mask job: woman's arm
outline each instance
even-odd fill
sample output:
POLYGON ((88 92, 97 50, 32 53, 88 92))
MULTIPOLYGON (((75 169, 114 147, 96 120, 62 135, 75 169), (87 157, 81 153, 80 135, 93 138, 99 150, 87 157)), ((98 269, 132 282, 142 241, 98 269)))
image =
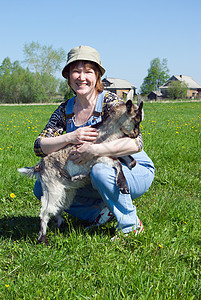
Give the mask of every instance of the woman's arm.
POLYGON ((54 111, 47 124, 38 137, 35 141, 34 146, 34 150, 36 155, 42 157, 51 153, 59 150, 63 148, 69 144, 81 144, 85 142, 94 142, 98 135, 95 128, 87 127, 83 127, 78 129, 73 132, 68 133, 64 133, 66 130, 66 118, 65 114, 67 102, 63 103, 54 111))
POLYGON ((94 157, 103 156, 111 156, 116 157, 134 154, 142 150, 143 144, 141 137, 140 136, 135 139, 132 139, 128 137, 121 138, 113 141, 108 142, 104 142, 100 144, 96 144, 86 143, 80 146, 78 146, 76 151, 72 151, 70 158, 70 159, 74 161, 74 163, 83 164, 87 161, 94 157))
MULTIPOLYGON (((143 141, 141 132, 138 137, 134 139, 127 137, 122 138, 114 141, 106 142, 99 144, 86 143, 80 146, 77 146, 77 150, 71 152, 70 159, 74 161, 74 163, 83 164, 87 161, 95 156, 116 156, 116 157, 128 155, 136 153, 142 150, 143 146, 143 141)), ((105 95, 104 100, 103 106, 102 115, 103 120, 107 118, 107 117, 110 112, 110 106, 121 101, 117 95, 108 91, 105 95)))
POLYGON ((49 140, 46 145, 48 149, 48 143, 54 143, 55 142, 51 142, 56 138, 60 139, 60 144, 61 142, 63 133, 66 131, 66 121, 65 116, 66 102, 64 102, 54 111, 45 127, 41 132, 35 141, 34 146, 34 151, 37 156, 42 156, 42 157, 49 153, 48 150, 46 154, 47 149, 41 145, 41 141, 43 140, 42 145, 45 140, 49 140))
POLYGON ((87 127, 81 127, 74 131, 59 136, 47 138, 41 138, 40 143, 41 148, 43 153, 47 155, 53 152, 55 152, 63 148, 69 144, 82 144, 88 142, 93 142, 97 139, 98 134, 95 128, 87 127))
POLYGON ((139 150, 138 146, 135 140, 128 137, 124 137, 114 141, 106 142, 99 144, 93 144, 92 146, 92 150, 95 156, 113 156, 117 157, 120 156, 129 155, 138 152, 139 150))

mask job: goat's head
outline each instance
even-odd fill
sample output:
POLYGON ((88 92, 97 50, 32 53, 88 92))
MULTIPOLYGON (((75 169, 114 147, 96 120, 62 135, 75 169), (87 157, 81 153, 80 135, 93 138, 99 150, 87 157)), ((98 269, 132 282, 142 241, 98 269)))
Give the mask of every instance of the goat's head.
POLYGON ((131 100, 127 100, 126 105, 126 110, 124 120, 122 123, 120 130, 123 132, 127 135, 132 138, 136 138, 138 136, 139 132, 139 125, 142 120, 143 108, 143 102, 141 101, 139 105, 140 106, 135 105, 131 100))

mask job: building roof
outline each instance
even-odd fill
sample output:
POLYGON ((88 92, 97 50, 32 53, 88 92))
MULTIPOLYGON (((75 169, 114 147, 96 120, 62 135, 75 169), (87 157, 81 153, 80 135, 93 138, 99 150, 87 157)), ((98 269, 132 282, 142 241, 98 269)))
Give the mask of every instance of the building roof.
POLYGON ((189 89, 201 89, 201 85, 196 82, 192 77, 185 75, 173 75, 164 85, 159 88, 167 88, 170 81, 177 80, 182 81, 186 83, 188 85, 189 89))
POLYGON ((107 88, 122 89, 136 89, 136 87, 128 81, 123 79, 113 78, 105 78, 101 81, 103 81, 103 86, 105 81, 107 83, 109 84, 105 86, 106 88, 109 87, 107 88))
POLYGON ((153 91, 151 92, 150 93, 148 96, 153 93, 154 94, 158 96, 159 97, 164 95, 159 91, 153 91))

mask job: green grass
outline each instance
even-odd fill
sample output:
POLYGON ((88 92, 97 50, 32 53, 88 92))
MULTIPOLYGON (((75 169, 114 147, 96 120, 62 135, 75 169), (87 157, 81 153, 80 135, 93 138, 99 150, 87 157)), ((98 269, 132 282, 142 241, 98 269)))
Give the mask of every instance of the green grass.
POLYGON ((111 242, 110 238, 116 223, 111 223, 93 232, 85 232, 85 223, 65 215, 67 225, 64 232, 58 232, 51 221, 48 232, 49 247, 37 244, 40 204, 32 192, 34 181, 21 176, 16 170, 18 167, 34 165, 38 161, 33 152, 33 143, 39 132, 43 128, 55 106, 0 106, 0 167, 1 171, 0 190, 0 299, 201 299, 200 263, 201 265, 200 214, 200 124, 201 110, 200 103, 145 103, 145 119, 142 124, 142 129, 144 141, 144 148, 154 162, 156 169, 155 179, 150 189, 141 197, 135 200, 140 218, 143 222, 145 233, 136 237, 123 238, 119 241, 111 242), (13 192, 15 197, 10 197, 13 192))

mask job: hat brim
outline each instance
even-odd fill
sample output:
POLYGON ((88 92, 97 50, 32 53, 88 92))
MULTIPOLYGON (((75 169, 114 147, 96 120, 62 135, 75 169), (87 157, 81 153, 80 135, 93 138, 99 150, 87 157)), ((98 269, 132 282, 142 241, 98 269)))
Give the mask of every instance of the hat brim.
POLYGON ((81 61, 90 61, 94 63, 99 67, 101 74, 102 77, 106 71, 103 67, 96 62, 93 61, 89 59, 84 59, 78 58, 80 59, 73 59, 69 60, 65 67, 63 68, 62 72, 62 76, 67 79, 67 75, 68 71, 67 73, 70 64, 73 62, 80 60, 81 61))

